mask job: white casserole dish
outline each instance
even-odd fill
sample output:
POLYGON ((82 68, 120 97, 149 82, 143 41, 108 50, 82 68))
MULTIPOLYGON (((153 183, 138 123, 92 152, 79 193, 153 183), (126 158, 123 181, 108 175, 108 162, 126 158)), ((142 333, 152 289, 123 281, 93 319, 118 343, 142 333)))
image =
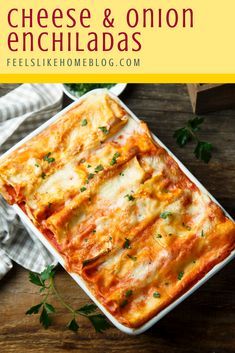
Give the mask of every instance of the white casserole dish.
MULTIPOLYGON (((189 296, 197 289, 216 273, 220 270, 234 258, 235 258, 235 249, 227 258, 215 266, 207 274, 185 293, 147 322, 139 328, 135 329, 127 327, 121 324, 104 308, 90 291, 85 282, 79 275, 73 273, 69 273, 76 282, 95 303, 113 324, 121 331, 128 334, 135 335, 143 333, 156 323, 180 303, 189 296)), ((3 155, 1 158, 9 154, 28 140, 42 131, 55 121, 62 115, 76 105, 77 105, 80 100, 94 93, 105 91, 123 107, 134 121, 139 122, 139 120, 135 115, 121 100, 111 93, 103 89, 98 89, 89 92, 67 107, 53 117, 18 143, 3 155)), ((43 244, 53 255, 60 264, 65 268, 64 259, 50 243, 42 233, 38 230, 18 205, 12 206, 21 219, 39 239, 43 244)), ((231 217, 214 198, 190 172, 174 155, 155 135, 152 135, 154 140, 161 146, 167 150, 170 155, 178 164, 181 169, 192 182, 195 183, 198 188, 205 193, 216 203, 222 208, 228 218, 232 219, 231 217)))

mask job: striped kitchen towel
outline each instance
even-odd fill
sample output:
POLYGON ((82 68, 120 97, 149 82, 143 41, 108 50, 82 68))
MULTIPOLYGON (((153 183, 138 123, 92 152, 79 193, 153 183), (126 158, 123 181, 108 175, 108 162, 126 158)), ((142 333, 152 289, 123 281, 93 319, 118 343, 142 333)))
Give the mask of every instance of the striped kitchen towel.
MULTIPOLYGON (((17 87, 8 85, 0 85, 0 95, 11 88, 15 88, 0 98, 0 156, 12 146, 55 114, 61 109, 63 92, 61 85, 53 84, 24 84, 17 87)), ((57 263, 53 257, 29 229, 23 225, 12 208, 8 206, 4 200, 0 196, 0 279, 12 268, 12 260, 29 270, 37 272, 41 272, 48 264, 57 263)))

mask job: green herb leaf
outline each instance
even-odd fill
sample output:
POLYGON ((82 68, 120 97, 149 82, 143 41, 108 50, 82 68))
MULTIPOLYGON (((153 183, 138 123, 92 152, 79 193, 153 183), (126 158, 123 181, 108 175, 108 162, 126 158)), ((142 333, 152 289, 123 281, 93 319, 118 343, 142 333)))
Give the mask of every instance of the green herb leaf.
POLYGON ((120 303, 120 307, 123 308, 128 304, 128 300, 126 299, 125 299, 120 303))
POLYGON ((182 279, 184 275, 184 271, 181 271, 178 275, 178 280, 181 280, 182 279))
POLYGON ((46 178, 46 174, 44 172, 41 174, 41 178, 44 179, 46 178))
POLYGON ((156 237, 157 238, 159 239, 163 237, 162 236, 161 234, 157 234, 156 237))
POLYGON ((48 314, 56 312, 55 311, 55 310, 54 306, 48 303, 46 303, 44 304, 45 310, 46 310, 48 314))
POLYGON ((196 133, 200 128, 200 124, 201 125, 205 119, 197 117, 193 119, 188 121, 186 126, 180 129, 176 130, 173 136, 180 147, 182 147, 188 142, 193 139, 193 140, 197 142, 197 145, 194 151, 195 156, 199 159, 207 163, 210 161, 211 157, 212 146, 209 142, 200 141, 196 133))
POLYGON ((204 119, 205 118, 200 117, 195 117, 194 119, 190 120, 189 120, 187 125, 195 132, 199 130, 200 129, 200 125, 203 123, 204 119))
POLYGON ((104 170, 104 168, 101 164, 97 166, 94 171, 96 172, 94 173, 97 173, 104 170))
POLYGON ((118 152, 116 152, 113 157, 110 163, 111 166, 115 165, 117 162, 117 158, 120 157, 120 153, 118 152))
POLYGON ((125 197, 129 200, 127 201, 134 201, 135 199, 133 195, 128 194, 123 197, 125 197))
POLYGON ((207 142, 199 141, 194 151, 195 156, 199 159, 207 163, 209 162, 212 156, 211 152, 212 150, 212 144, 211 144, 207 142))
POLYGON ((40 277, 43 282, 47 280, 52 277, 54 277, 55 274, 54 267, 53 265, 48 265, 44 271, 40 274, 40 277))
POLYGON ((127 290, 125 294, 125 295, 127 298, 131 296, 132 296, 133 292, 133 290, 127 290))
POLYGON ((201 237, 204 237, 205 235, 203 229, 201 232, 201 237))
POLYGON ((164 219, 168 219, 166 218, 168 217, 173 214, 172 213, 172 212, 166 211, 160 214, 160 218, 164 219))
POLYGON ((41 276, 35 273, 31 272, 29 274, 29 278, 30 282, 38 286, 44 286, 44 284, 40 277, 41 276))
POLYGON ((81 187, 80 190, 82 192, 84 192, 88 189, 85 187, 81 187))
POLYGON ((159 292, 154 292, 153 295, 154 298, 160 298, 161 296, 159 292))
POLYGON ((132 248, 131 247, 130 244, 130 240, 127 238, 125 238, 125 244, 124 242, 123 248, 128 249, 132 248))
POLYGON ((103 133, 107 135, 109 132, 107 128, 108 127, 102 126, 97 128, 100 129, 103 133))
POLYGON ((46 153, 48 154, 44 156, 43 159, 43 160, 48 162, 49 163, 53 163, 55 160, 55 158, 51 157, 50 158, 51 152, 48 152, 50 153, 46 153))
POLYGON ((185 146, 192 138, 192 136, 189 129, 186 127, 178 129, 174 132, 173 136, 176 140, 177 144, 181 147, 185 146))
POLYGON ((43 304, 44 303, 40 303, 36 305, 31 307, 25 314, 27 315, 38 314, 40 309, 43 304))
POLYGON ((74 332, 77 332, 79 328, 79 326, 75 318, 73 318, 67 325, 68 329, 74 332))
POLYGON ((95 310, 96 312, 97 306, 94 304, 87 304, 82 307, 76 310, 77 313, 82 313, 84 315, 88 315, 94 312, 95 310))
POLYGON ((81 126, 86 126, 88 124, 87 119, 83 119, 81 123, 81 126))
POLYGON ((40 322, 45 329, 47 329, 51 324, 51 319, 46 310, 44 306, 41 314, 40 317, 40 322))
POLYGON ((89 173, 91 174, 88 174, 88 180, 89 180, 93 179, 95 175, 93 173, 89 173))
POLYGON ((36 163, 35 165, 36 167, 40 167, 39 164, 36 163))
POLYGON ((101 314, 96 314, 98 315, 94 315, 88 316, 89 319, 96 331, 97 332, 101 333, 105 331, 106 330, 111 327, 110 323, 107 320, 105 316, 101 314))

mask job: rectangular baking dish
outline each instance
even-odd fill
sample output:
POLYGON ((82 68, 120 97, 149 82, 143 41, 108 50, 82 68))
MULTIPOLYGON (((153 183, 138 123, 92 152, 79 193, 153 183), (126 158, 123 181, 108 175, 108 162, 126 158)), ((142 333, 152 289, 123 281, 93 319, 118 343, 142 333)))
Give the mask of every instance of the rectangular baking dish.
MULTIPOLYGON (((135 335, 141 334, 150 328, 185 299, 189 296, 209 279, 220 270, 234 258, 235 258, 235 249, 229 256, 210 270, 207 274, 185 293, 147 322, 139 328, 135 329, 127 327, 119 323, 105 308, 90 291, 85 282, 80 276, 74 273, 68 273, 84 291, 94 302, 113 324, 113 325, 126 334, 135 335)), ((141 122, 132 111, 118 98, 106 90, 100 89, 91 91, 83 96, 75 102, 71 104, 61 111, 14 146, 1 157, 1 158, 9 154, 14 150, 33 137, 45 129, 51 124, 56 121, 59 117, 72 108, 77 105, 80 100, 85 98, 92 94, 105 91, 122 106, 136 123, 141 122)), ((59 263, 65 268, 65 263, 63 258, 40 231, 35 226, 17 204, 12 206, 21 219, 23 223, 27 225, 31 230, 43 244, 52 254, 59 263)), ((180 168, 186 175, 201 191, 205 193, 223 210, 227 217, 233 220, 231 217, 215 199, 176 157, 156 136, 152 134, 153 139, 168 152, 171 157, 176 161, 180 168)))

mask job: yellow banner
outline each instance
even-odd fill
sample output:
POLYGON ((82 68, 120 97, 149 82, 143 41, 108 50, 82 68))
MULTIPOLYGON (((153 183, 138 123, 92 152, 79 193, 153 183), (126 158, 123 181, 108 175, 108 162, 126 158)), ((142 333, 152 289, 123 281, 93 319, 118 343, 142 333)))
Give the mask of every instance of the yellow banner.
POLYGON ((44 1, 28 0, 10 0, 0 2, 1 23, 0 40, 0 82, 147 82, 235 82, 235 48, 233 44, 233 37, 235 33, 235 23, 234 19, 235 7, 234 0, 215 1, 211 0, 147 0, 113 0, 69 0, 65 1, 57 0, 44 1))

